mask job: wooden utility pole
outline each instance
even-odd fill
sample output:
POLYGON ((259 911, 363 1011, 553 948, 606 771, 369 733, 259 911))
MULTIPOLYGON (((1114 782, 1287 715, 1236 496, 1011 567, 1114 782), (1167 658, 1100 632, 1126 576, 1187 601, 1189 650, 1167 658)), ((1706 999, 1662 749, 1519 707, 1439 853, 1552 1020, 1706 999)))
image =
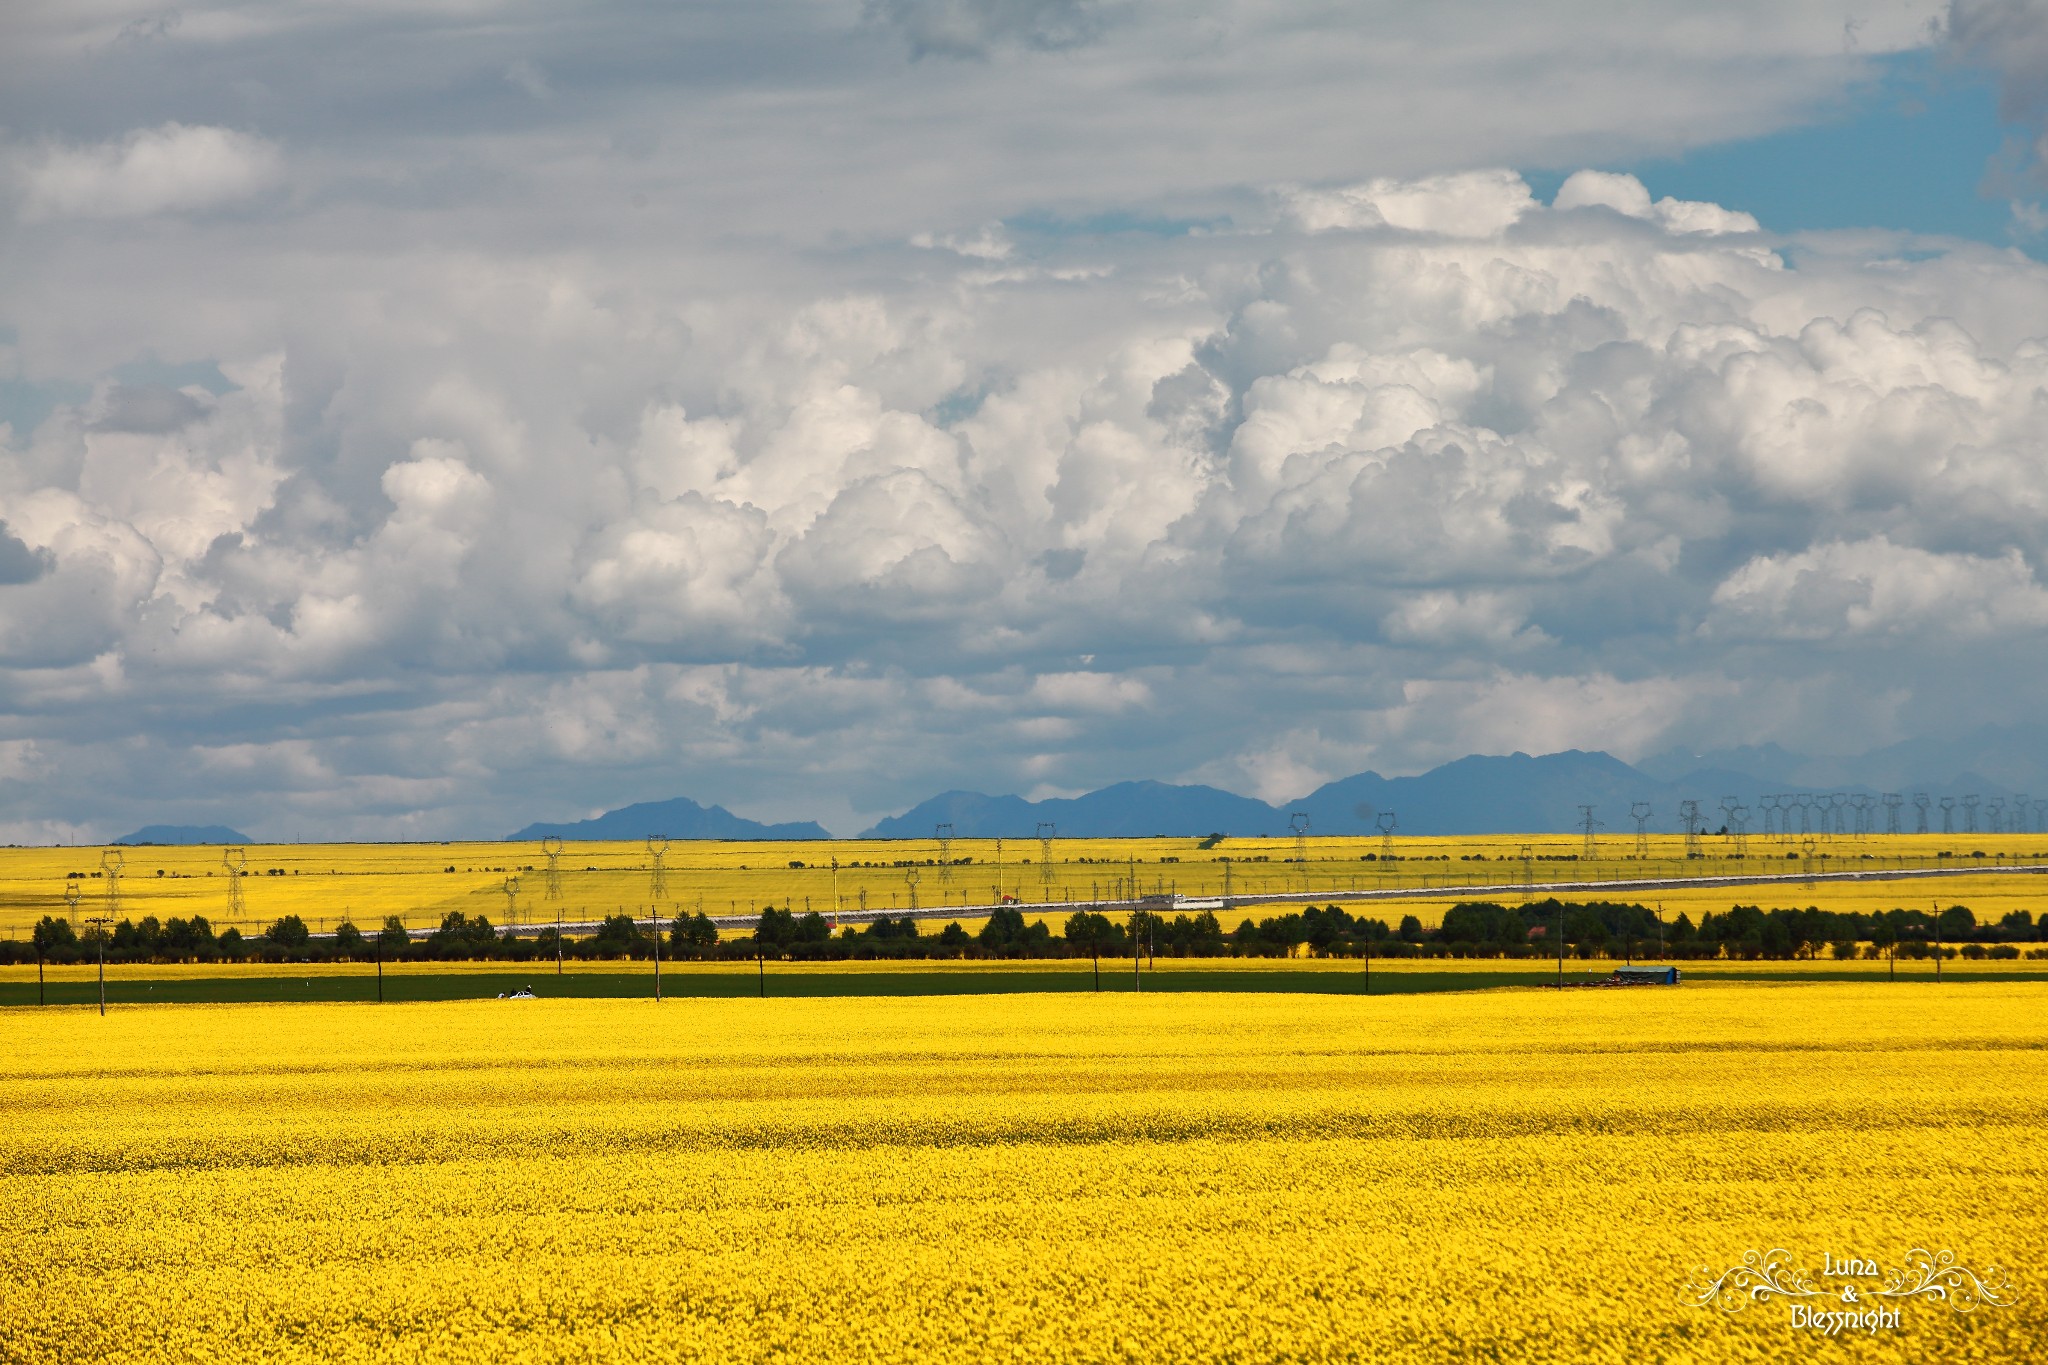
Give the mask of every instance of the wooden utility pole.
POLYGON ((88 919, 87 923, 95 926, 95 938, 98 951, 98 980, 99 1012, 102 1018, 105 1014, 104 965, 104 958, 106 938, 106 927, 112 924, 111 918, 102 916, 88 919))

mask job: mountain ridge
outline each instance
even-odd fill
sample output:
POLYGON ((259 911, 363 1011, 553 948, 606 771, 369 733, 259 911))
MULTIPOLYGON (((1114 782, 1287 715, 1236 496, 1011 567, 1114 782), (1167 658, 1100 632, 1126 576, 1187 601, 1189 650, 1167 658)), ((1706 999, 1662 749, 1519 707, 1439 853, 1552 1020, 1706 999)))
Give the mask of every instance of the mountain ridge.
POLYGON ((161 846, 228 845, 245 845, 255 842, 232 828, 218 825, 185 825, 153 824, 110 842, 114 846, 156 845, 161 846))
POLYGON ((531 841, 554 836, 568 841, 627 840, 659 836, 684 839, 810 840, 834 837, 814 821, 768 824, 741 817, 718 805, 703 806, 688 798, 680 797, 665 801, 635 803, 586 820, 560 823, 536 822, 507 837, 507 841, 531 841))
MULTIPOLYGON (((1826 770, 1844 760, 1815 760, 1771 746, 1690 756, 1680 749, 1644 761, 1671 779, 1624 762, 1603 750, 1565 750, 1550 754, 1466 755, 1414 776, 1390 778, 1369 771, 1330 781, 1297 800, 1272 804, 1209 785, 1130 780, 1072 797, 1038 799, 960 790, 946 791, 874 823, 855 838, 930 839, 941 824, 959 838, 1032 838, 1049 822, 1059 837, 1278 836, 1288 833, 1297 814, 1306 816, 1313 834, 1358 836, 1379 833, 1382 816, 1391 816, 1395 832, 1406 835, 1559 834, 1582 830, 1585 806, 1592 806, 1596 829, 1612 836, 1634 833, 1631 809, 1641 801, 1652 807, 1645 828, 1666 833, 1681 830, 1681 801, 1697 800, 1706 830, 1724 824, 1723 800, 1731 796, 1748 808, 1749 830, 1763 833, 1762 795, 1840 792, 1875 798, 1884 790, 1941 797, 1976 793, 1989 800, 2011 801, 2017 793, 1990 776, 1965 769, 1947 782, 1901 782, 1887 787, 1855 782, 1793 782, 1781 776, 1788 770, 1826 770), (1735 752, 1760 757, 1775 775, 1760 777, 1717 762, 1735 752)), ((673 838, 827 839, 836 837, 814 822, 767 825, 679 798, 633 805, 579 823, 530 825, 510 838, 635 839, 661 833, 673 838)), ((1916 813, 1909 804, 1900 810, 1903 830, 1911 832, 1916 813)), ((1878 833, 1885 818, 1881 808, 1871 817, 1878 833)))

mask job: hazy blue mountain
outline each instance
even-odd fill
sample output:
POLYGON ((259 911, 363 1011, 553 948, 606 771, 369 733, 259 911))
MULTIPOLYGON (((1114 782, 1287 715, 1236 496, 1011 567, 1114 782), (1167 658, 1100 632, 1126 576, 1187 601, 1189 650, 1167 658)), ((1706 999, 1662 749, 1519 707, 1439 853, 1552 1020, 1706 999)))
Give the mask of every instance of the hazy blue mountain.
POLYGON ((1634 827, 1626 818, 1630 803, 1643 799, 1668 809, 1659 813, 1675 821, 1677 809, 1670 788, 1605 753, 1572 750, 1549 755, 1468 756, 1414 777, 1388 779, 1369 772, 1333 782, 1288 807, 1309 814, 1315 834, 1358 834, 1375 832, 1379 813, 1394 811, 1398 832, 1408 834, 1456 834, 1502 832, 1560 832, 1581 828, 1581 804, 1595 805, 1595 817, 1611 830, 1634 827))
MULTIPOLYGON (((1699 754, 1675 749, 1634 767, 1602 751, 1464 757, 1414 777, 1387 778, 1369 771, 1334 781, 1299 799, 1274 805, 1209 786, 1124 782, 1082 796, 1037 801, 965 791, 949 791, 875 824, 860 837, 930 840, 938 824, 951 824, 957 838, 1031 838, 1040 822, 1052 822, 1062 837, 1285 835, 1296 812, 1307 815, 1316 835, 1376 834, 1381 813, 1392 811, 1400 834, 1565 833, 1579 830, 1586 804, 1608 837, 1633 834, 1632 804, 1647 801, 1653 833, 1681 830, 1681 801, 1697 800, 1706 830, 1723 826, 1722 798, 1733 797, 1746 807, 1751 831, 1764 831, 1763 795, 1839 792, 1875 798, 1887 790, 1903 794, 1902 829, 1914 829, 1913 796, 1982 796, 1987 823, 1990 801, 2025 789, 2048 799, 2048 777, 2028 784, 2026 774, 2048 771, 2048 729, 1988 727, 1958 742, 1902 744, 1856 759, 1809 757, 1769 745, 1699 754), (1983 763, 1940 766, 1963 755, 1976 755, 1983 763), (2028 756, 2038 744, 2045 760, 2037 770, 2028 756)), ((636 839, 659 833, 675 838, 823 839, 833 837, 815 822, 766 825, 680 799, 630 806, 584 822, 531 825, 511 838, 636 839)), ((186 840, 162 837, 153 826, 129 839, 162 842, 246 842, 232 831, 195 831, 186 840)), ((1872 827, 1882 833, 1885 815, 1878 809, 1872 827)))
POLYGON ((533 841, 550 835, 577 841, 640 839, 656 834, 678 839, 826 839, 832 837, 823 827, 813 822, 765 824, 734 815, 721 806, 704 807, 686 797, 666 801, 634 804, 587 820, 560 824, 534 823, 508 837, 510 841, 533 841))
MULTIPOLYGON (((1663 833, 1681 830, 1681 802, 1698 801, 1704 830, 1717 830, 1726 822, 1721 801, 1732 796, 1746 808, 1752 832, 1765 829, 1760 796, 1834 791, 1876 798, 1881 789, 1850 783, 1797 783, 1782 778, 1785 764, 1806 759, 1768 746, 1748 752, 1765 760, 1776 775, 1764 777, 1715 763, 1682 771, 1674 780, 1661 780, 1602 751, 1575 751, 1543 755, 1468 756, 1414 777, 1388 778, 1369 772, 1334 781, 1297 800, 1271 805, 1209 787, 1127 782, 1076 798, 1031 802, 1019 797, 952 791, 875 825, 863 837, 930 839, 937 823, 952 823, 956 837, 1031 837, 1038 821, 1052 820, 1061 836, 1174 835, 1283 835, 1297 812, 1309 816, 1312 834, 1375 834, 1380 814, 1391 811, 1401 834, 1570 833, 1582 829, 1582 806, 1591 805, 1601 833, 1612 838, 1634 834, 1633 804, 1649 803, 1648 830, 1663 833)), ((2010 790, 1975 773, 1938 783, 1905 783, 1890 790, 1961 796, 2010 797, 2010 790)), ((1902 828, 1912 829, 1913 809, 1902 806, 1902 828)), ((1710 756, 1674 753, 1695 763, 1710 756)), ((1883 812, 1874 815, 1874 829, 1883 830, 1883 812)))
POLYGON ((1703 809, 1718 809, 1722 797, 1734 795, 1754 809, 1760 794, 1794 794, 1811 791, 1840 790, 1852 793, 1863 789, 1855 787, 1814 786, 1772 778, 1760 780, 1756 775, 1714 766, 1690 772, 1668 784, 1673 791, 1701 801, 1703 809))
POLYGON ((1049 818, 1033 803, 1019 796, 994 796, 958 790, 947 792, 919 804, 901 816, 886 818, 859 837, 888 838, 930 837, 938 824, 951 823, 957 837, 1027 837, 1034 834, 1037 821, 1049 818))
POLYGON ((1215 832, 1243 835, 1280 834, 1287 828, 1286 815, 1260 801, 1203 785, 1177 786, 1150 781, 1120 783, 1080 797, 1029 801, 1015 796, 995 797, 966 792, 950 792, 918 805, 902 815, 883 819, 861 837, 930 839, 938 823, 952 823, 956 837, 1033 837, 1038 822, 1051 821, 1063 838, 1171 835, 1197 836, 1215 832))
POLYGON ((1902 791, 1944 789, 2007 793, 2022 790, 2048 794, 2048 727, 2033 725, 1982 726, 1962 736, 1946 740, 1911 740, 1881 748, 1851 761, 1856 780, 1884 789, 1902 791))
MULTIPOLYGON (((1030 837, 1038 821, 1053 821, 1062 836, 1199 835, 1216 832, 1240 836, 1286 834, 1296 813, 1307 814, 1314 834, 1363 834, 1377 832, 1379 814, 1392 810, 1400 833, 1564 832, 1580 828, 1580 804, 1595 804, 1597 817, 1609 830, 1634 829, 1627 816, 1631 802, 1648 799, 1658 808, 1654 829, 1676 828, 1677 808, 1674 790, 1602 752, 1569 751, 1551 755, 1471 756, 1418 776, 1388 779, 1369 772, 1329 783, 1301 800, 1273 805, 1206 786, 1177 786, 1153 782, 1121 783, 1080 797, 1036 802, 964 792, 948 792, 871 828, 863 837, 930 839, 936 824, 950 821, 958 837, 1030 837)), ((1696 793, 1709 808, 1722 791, 1696 793)), ((1741 791, 1760 789, 1750 781, 1741 791)))
POLYGON ((226 826, 149 825, 111 842, 116 845, 245 845, 253 842, 246 836, 226 826))
POLYGON ((1698 772, 1716 770, 1745 774, 1752 780, 1792 787, 1810 779, 1804 775, 1807 767, 1816 761, 1809 756, 1789 751, 1774 743, 1758 746, 1741 746, 1697 752, 1680 746, 1642 759, 1633 765, 1637 770, 1662 782, 1678 782, 1698 772))
POLYGON ((1805 755, 1771 744, 1696 752, 1680 747, 1647 757, 1635 765, 1642 773, 1680 786, 1709 771, 1745 776, 1748 785, 1731 789, 1745 791, 1758 786, 1774 791, 1827 790, 1945 794, 1982 793, 1986 796, 2038 789, 2048 794, 2048 725, 1982 726, 1957 737, 1912 739, 1853 756, 1805 755))

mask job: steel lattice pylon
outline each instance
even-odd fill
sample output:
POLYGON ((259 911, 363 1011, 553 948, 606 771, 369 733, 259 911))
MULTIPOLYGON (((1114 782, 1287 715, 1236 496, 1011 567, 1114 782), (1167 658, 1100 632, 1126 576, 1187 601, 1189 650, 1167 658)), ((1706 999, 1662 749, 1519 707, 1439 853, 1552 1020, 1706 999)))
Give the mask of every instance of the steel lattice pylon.
POLYGON ((562 900, 560 860, 564 850, 564 841, 558 836, 549 835, 541 839, 541 848, 545 859, 544 878, 544 900, 552 902, 562 900))
POLYGON ((650 882, 650 896, 652 903, 657 904, 667 899, 668 891, 665 856, 671 841, 664 835, 650 835, 645 842, 651 857, 650 882))
POLYGON ((246 850, 239 848, 223 849, 223 860, 228 886, 228 918, 231 923, 239 921, 245 913, 243 879, 246 874, 246 850))

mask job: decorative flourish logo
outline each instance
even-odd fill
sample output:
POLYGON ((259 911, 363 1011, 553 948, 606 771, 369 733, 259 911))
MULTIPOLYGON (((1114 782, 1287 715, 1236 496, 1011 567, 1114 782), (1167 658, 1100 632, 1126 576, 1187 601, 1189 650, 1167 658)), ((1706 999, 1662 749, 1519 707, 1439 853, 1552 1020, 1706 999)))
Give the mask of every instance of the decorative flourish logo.
POLYGON ((1729 1314, 1738 1313, 1754 1303, 1764 1303, 1775 1297, 1790 1299, 1817 1297, 1820 1293, 1806 1273, 1787 1264, 1790 1253, 1782 1247, 1763 1252, 1753 1250, 1745 1253, 1741 1264, 1714 1275, 1706 1265, 1697 1268, 1685 1292, 1695 1306, 1714 1306, 1729 1314))
POLYGON ((1947 1302, 1955 1312, 1971 1312, 1980 1304, 1996 1307, 2011 1307, 2014 1292, 2000 1268, 1988 1265, 1982 1277, 1957 1263, 1954 1253, 1944 1250, 1934 1255, 1917 1248, 1907 1253, 1906 1267, 1888 1272, 1885 1289, 1874 1291, 1874 1296, 1899 1300, 1926 1298, 1947 1302))
POLYGON ((2007 1308, 2015 1301, 2009 1279, 1997 1266, 1987 1266, 1981 1274, 1961 1264, 1953 1252, 1913 1248, 1895 1267, 1881 1267, 1877 1260, 1855 1255, 1839 1259, 1827 1252, 1818 1278, 1795 1263, 1785 1248, 1744 1252, 1741 1262, 1716 1273, 1707 1265, 1696 1269, 1681 1298, 1690 1306, 1716 1308, 1730 1316, 1777 1299, 1788 1302, 1791 1326, 1833 1336, 1844 1330, 1875 1332, 1903 1327, 1902 1304, 1919 1301, 1945 1303, 1954 1314, 1971 1313, 1981 1306, 2007 1308))

